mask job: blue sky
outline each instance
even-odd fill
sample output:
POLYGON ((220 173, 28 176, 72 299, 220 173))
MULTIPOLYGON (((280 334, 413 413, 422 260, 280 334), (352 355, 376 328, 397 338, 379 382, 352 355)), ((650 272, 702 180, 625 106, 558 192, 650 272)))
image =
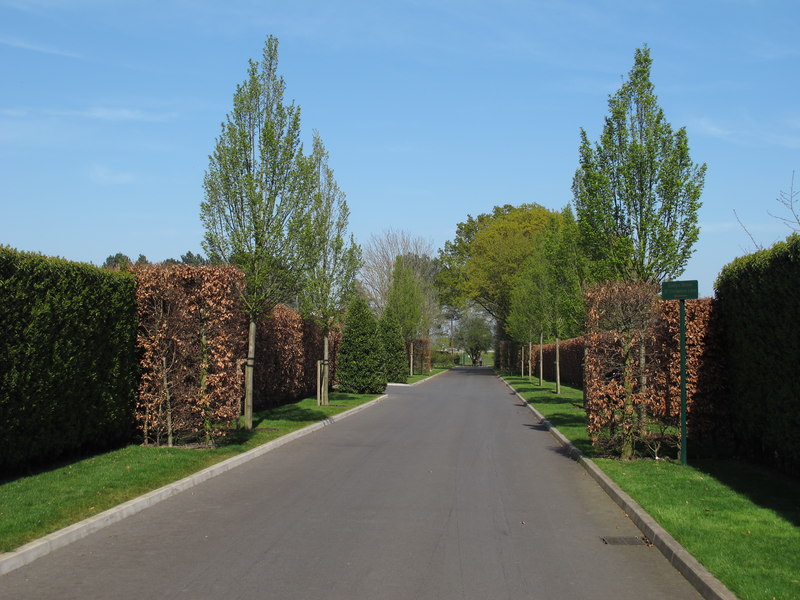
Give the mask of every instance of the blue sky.
POLYGON ((361 243, 391 227, 428 239, 437 248, 453 237, 457 223, 500 204, 534 202, 557 210, 570 202, 581 126, 596 140, 607 112, 607 101, 632 66, 634 49, 648 43, 653 60, 652 78, 659 101, 673 127, 686 126, 693 159, 708 165, 698 246, 683 279, 699 279, 701 294, 709 294, 720 267, 754 247, 734 215, 734 210, 759 244, 769 245, 790 232, 766 211, 782 214, 775 198, 789 187, 794 169, 800 186, 800 4, 796 0, 588 1, 529 0, 274 1, 148 0, 0 0, 0 244, 97 264, 116 251, 160 260, 199 250, 203 232, 199 217, 203 176, 222 120, 230 109, 235 86, 244 79, 248 58, 258 58, 268 34, 280 39, 280 69, 287 83, 287 97, 300 105, 307 149, 314 129, 319 130, 351 209, 351 229, 361 243))

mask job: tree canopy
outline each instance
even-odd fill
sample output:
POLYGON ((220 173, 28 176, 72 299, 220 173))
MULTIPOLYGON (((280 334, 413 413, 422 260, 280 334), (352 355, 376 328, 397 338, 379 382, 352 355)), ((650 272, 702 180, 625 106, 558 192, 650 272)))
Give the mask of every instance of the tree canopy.
POLYGON ((479 359, 484 351, 492 347, 493 339, 491 327, 484 316, 475 312, 470 312, 460 320, 458 329, 456 335, 456 339, 460 347, 464 348, 473 359, 479 359))
POLYGON ((491 214, 480 215, 476 218, 468 217, 467 221, 458 225, 456 237, 452 242, 447 242, 440 256, 442 268, 437 279, 441 299, 452 306, 459 306, 468 301, 474 302, 503 325, 510 309, 510 295, 519 273, 519 268, 533 251, 536 237, 542 233, 552 212, 537 204, 524 204, 517 207, 507 205, 495 208, 491 214))
POLYGON ((350 212, 345 197, 335 180, 333 171, 328 164, 328 153, 318 133, 314 131, 313 152, 308 158, 312 189, 312 202, 310 216, 306 221, 306 230, 301 238, 305 246, 303 254, 306 264, 303 270, 303 285, 299 294, 301 312, 316 321, 326 335, 343 316, 354 287, 355 276, 361 265, 361 250, 347 230, 350 212))
POLYGON ((683 127, 674 132, 658 104, 650 78, 651 61, 649 47, 635 51, 634 65, 620 89, 608 98, 609 110, 599 141, 592 145, 585 131, 581 129, 580 164, 573 181, 575 207, 584 245, 604 278, 658 282, 678 276, 683 272, 699 234, 697 219, 706 166, 693 163, 690 158, 686 131, 683 127))
POLYGON ((277 304, 294 297, 300 284, 302 234, 309 206, 300 136, 300 107, 283 102, 285 82, 278 72, 278 40, 271 35, 266 42, 261 61, 250 60, 247 79, 237 87, 233 101, 233 108, 222 125, 204 180, 205 200, 201 205, 201 219, 205 228, 203 247, 211 261, 234 264, 242 269, 246 277, 246 288, 243 295, 246 308, 252 320, 268 312, 277 304))

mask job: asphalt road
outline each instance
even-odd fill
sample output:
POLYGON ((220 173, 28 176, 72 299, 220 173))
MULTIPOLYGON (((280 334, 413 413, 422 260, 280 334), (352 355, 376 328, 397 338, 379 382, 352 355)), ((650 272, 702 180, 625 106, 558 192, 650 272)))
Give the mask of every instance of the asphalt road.
POLYGON ((487 368, 459 368, 414 387, 390 387, 389 399, 352 417, 282 447, 0 577, 0 599, 213 599, 492 599, 696 599, 700 597, 654 547, 603 544, 602 537, 638 537, 639 531, 578 465, 564 455, 551 435, 536 424, 533 416, 487 368))

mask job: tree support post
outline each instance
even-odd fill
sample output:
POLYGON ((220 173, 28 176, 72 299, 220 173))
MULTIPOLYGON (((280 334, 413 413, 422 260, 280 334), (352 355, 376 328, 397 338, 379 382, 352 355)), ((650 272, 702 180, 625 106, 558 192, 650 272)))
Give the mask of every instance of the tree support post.
POLYGON ((246 361, 245 401, 244 413, 245 421, 244 425, 246 430, 252 430, 253 424, 253 390, 254 372, 256 336, 256 324, 255 319, 251 319, 249 325, 248 348, 248 355, 246 361))

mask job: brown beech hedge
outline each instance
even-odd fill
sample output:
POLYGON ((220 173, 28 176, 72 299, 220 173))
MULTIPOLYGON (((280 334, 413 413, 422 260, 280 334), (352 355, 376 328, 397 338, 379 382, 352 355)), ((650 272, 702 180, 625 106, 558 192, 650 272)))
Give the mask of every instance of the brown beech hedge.
POLYGON ((221 432, 217 425, 237 419, 243 390, 243 374, 239 363, 245 349, 245 321, 239 307, 239 299, 243 278, 242 273, 233 267, 181 266, 148 266, 134 269, 139 321, 138 345, 141 371, 136 415, 144 443, 165 444, 171 446, 178 441, 212 443, 215 436, 221 432))
MULTIPOLYGON (((629 458, 633 449, 658 454, 661 447, 679 444, 678 428, 680 405, 679 306, 677 301, 658 301, 655 289, 646 290, 636 283, 612 282, 597 287, 586 295, 588 314, 584 381, 588 429, 596 444, 629 458), (617 313, 609 318, 603 311, 613 310, 617 313), (642 345, 645 349, 644 363, 640 354, 642 345), (623 327, 609 327, 620 323, 628 324, 623 327)), ((732 434, 729 415, 724 352, 721 322, 713 299, 686 301, 687 343, 687 388, 689 455, 726 454, 731 451, 732 434)))
MULTIPOLYGON (((162 445, 190 443, 213 444, 215 438, 239 418, 243 391, 248 322, 240 303, 241 286, 245 284, 242 272, 231 266, 155 266, 134 267, 139 323, 138 345, 140 360, 140 373, 136 418, 143 443, 162 445)), ((316 361, 322 358, 323 338, 318 327, 291 308, 280 305, 270 314, 259 321, 256 347, 254 407, 258 410, 316 394, 316 361)), ((335 373, 339 336, 332 333, 330 352, 332 373, 335 373)))

